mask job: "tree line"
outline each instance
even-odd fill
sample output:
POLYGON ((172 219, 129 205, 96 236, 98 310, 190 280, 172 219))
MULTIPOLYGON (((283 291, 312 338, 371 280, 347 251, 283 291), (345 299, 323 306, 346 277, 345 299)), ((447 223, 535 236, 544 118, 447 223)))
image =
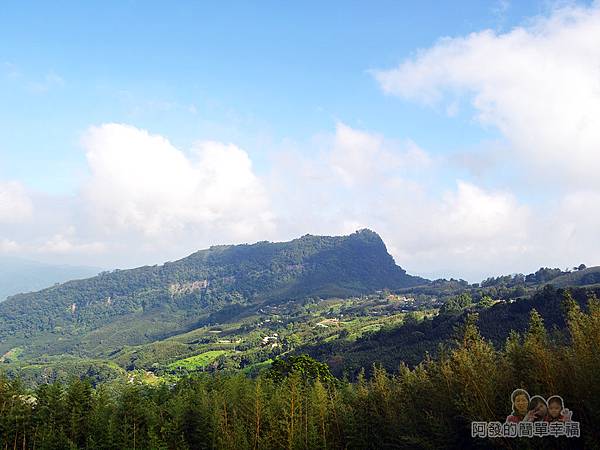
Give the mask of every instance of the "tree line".
POLYGON ((583 308, 565 292, 564 307, 568 336, 557 337, 547 330, 540 315, 532 309, 526 332, 511 334, 502 348, 497 349, 480 334, 475 313, 469 316, 452 343, 440 349, 435 359, 428 357, 414 368, 402 365, 393 374, 375 366, 369 379, 361 375, 354 383, 334 378, 325 365, 303 355, 276 361, 269 370, 254 378, 237 375, 203 375, 184 378, 177 382, 152 385, 125 381, 94 386, 87 380, 75 379, 67 384, 45 384, 29 391, 19 379, 0 378, 0 449, 184 449, 223 448, 227 449, 400 448, 422 449, 455 448, 597 448, 600 442, 600 351, 600 302, 593 296, 583 308), (560 395, 581 426, 581 438, 471 438, 471 421, 503 421, 511 412, 510 394, 517 387, 542 396, 560 395))

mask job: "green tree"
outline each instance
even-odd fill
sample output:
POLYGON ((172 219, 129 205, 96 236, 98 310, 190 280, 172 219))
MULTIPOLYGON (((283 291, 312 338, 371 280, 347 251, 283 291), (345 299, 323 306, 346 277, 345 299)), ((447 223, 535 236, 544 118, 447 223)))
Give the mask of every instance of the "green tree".
POLYGON ((68 413, 68 427, 67 425, 69 439, 79 448, 84 448, 87 444, 87 440, 90 435, 92 406, 92 388, 89 380, 82 381, 76 378, 67 388, 65 406, 68 413))
POLYGON ((292 374, 297 374, 303 381, 312 381, 319 380, 324 383, 332 383, 335 379, 326 364, 319 362, 307 355, 303 354, 298 356, 291 356, 286 360, 279 358, 274 360, 266 376, 279 383, 292 374))

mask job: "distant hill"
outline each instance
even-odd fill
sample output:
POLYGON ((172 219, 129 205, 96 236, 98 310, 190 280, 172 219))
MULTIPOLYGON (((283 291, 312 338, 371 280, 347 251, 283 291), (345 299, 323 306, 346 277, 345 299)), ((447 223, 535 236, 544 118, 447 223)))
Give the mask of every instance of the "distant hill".
MULTIPOLYGON (((441 314, 417 323, 411 323, 388 330, 382 330, 367 335, 355 341, 339 339, 316 345, 300 347, 296 353, 306 353, 329 364, 337 376, 346 375, 353 379, 363 367, 369 373, 374 362, 381 365, 390 371, 396 371, 401 363, 417 366, 427 355, 436 356, 441 346, 450 347, 458 336, 467 316, 471 312, 478 312, 477 325, 483 337, 490 341, 498 348, 504 346, 511 330, 522 333, 527 330, 531 311, 533 308, 543 317, 545 328, 557 336, 564 332, 566 327, 566 316, 564 306, 564 297, 565 289, 546 285, 529 298, 508 302, 499 302, 488 308, 474 307, 462 313, 450 315, 441 314)), ((600 297, 600 287, 576 287, 568 289, 574 300, 585 310, 590 296, 600 297)))
POLYGON ((48 264, 15 257, 0 257, 0 302, 2 302, 6 297, 20 293, 36 291, 51 286, 56 283, 61 283, 69 280, 87 278, 98 274, 102 269, 91 267, 79 266, 57 265, 48 264))
POLYGON ((564 274, 552 279, 549 283, 557 287, 576 286, 582 286, 600 284, 600 266, 595 266, 567 273, 564 274))
MULTIPOLYGON (((486 288, 495 287, 513 288, 519 286, 530 288, 542 287, 547 284, 550 284, 557 287, 578 286, 588 286, 596 284, 600 284, 600 266, 586 268, 583 264, 578 267, 564 271, 558 268, 553 268, 543 267, 534 273, 526 275, 520 273, 489 278, 476 285, 486 288)), ((432 286, 436 285, 435 281, 432 286)))
POLYGON ((276 243, 260 242, 252 245, 216 246, 195 253, 181 260, 164 264, 103 273, 93 278, 68 282, 33 293, 14 295, 0 305, 0 353, 19 346, 31 355, 69 353, 85 356, 104 355, 125 344, 139 344, 158 339, 209 323, 223 322, 256 309, 262 305, 306 298, 321 298, 357 295, 382 289, 395 289, 427 283, 424 279, 406 274, 405 270, 396 265, 379 236, 370 230, 362 230, 348 236, 335 237, 307 235, 289 242, 276 243))

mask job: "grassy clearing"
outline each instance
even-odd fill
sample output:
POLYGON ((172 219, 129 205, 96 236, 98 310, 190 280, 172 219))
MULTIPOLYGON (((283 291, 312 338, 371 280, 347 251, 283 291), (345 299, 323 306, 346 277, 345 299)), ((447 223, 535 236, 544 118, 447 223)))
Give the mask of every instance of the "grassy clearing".
POLYGON ((0 357, 0 362, 9 361, 16 361, 23 352, 23 349, 20 347, 15 347, 10 350, 0 357))
POLYGON ((267 360, 250 365, 241 370, 246 375, 259 372, 262 370, 266 369, 270 366, 273 361, 273 359, 269 358, 267 360))
POLYGON ((193 370, 204 367, 211 363, 215 360, 220 356, 229 353, 224 350, 212 350, 190 357, 176 361, 166 366, 171 370, 183 368, 181 369, 193 370))

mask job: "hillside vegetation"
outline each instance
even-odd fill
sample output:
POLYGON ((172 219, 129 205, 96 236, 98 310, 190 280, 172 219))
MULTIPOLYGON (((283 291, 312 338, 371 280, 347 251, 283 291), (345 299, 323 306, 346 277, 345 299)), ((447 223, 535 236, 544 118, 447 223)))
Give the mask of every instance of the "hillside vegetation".
POLYGON ((597 375, 600 371, 600 354, 597 350, 600 337, 600 304, 592 295, 584 311, 565 291, 563 299, 567 341, 553 338, 536 310, 530 312, 528 326, 523 333, 513 332, 499 350, 479 334, 476 315, 470 315, 449 342, 448 350, 434 359, 427 359, 413 369, 401 365, 394 375, 377 366, 368 380, 361 375, 355 384, 334 379, 324 365, 303 356, 275 362, 269 371, 255 379, 239 376, 192 376, 173 383, 152 383, 139 379, 94 389, 87 381, 75 380, 67 386, 58 383, 41 385, 34 391, 25 389, 21 383, 0 377, 0 444, 1 448, 188 449, 373 448, 429 449, 532 448, 596 448, 600 438, 600 384, 597 375), (510 394, 517 387, 545 397, 560 394, 580 425, 581 438, 558 437, 501 439, 471 438, 471 421, 502 421, 511 411, 510 394))
POLYGON ((393 261, 380 237, 372 231, 364 230, 344 237, 305 236, 290 242, 278 243, 261 242, 252 245, 218 246, 195 253, 181 260, 156 266, 106 272, 92 278, 64 283, 38 292, 13 296, 0 305, 0 354, 20 346, 26 356, 67 353, 90 357, 108 354, 127 345, 139 345, 214 323, 223 323, 252 312, 263 305, 271 305, 301 299, 359 295, 381 289, 395 289, 425 283, 423 279, 410 276, 393 261))

